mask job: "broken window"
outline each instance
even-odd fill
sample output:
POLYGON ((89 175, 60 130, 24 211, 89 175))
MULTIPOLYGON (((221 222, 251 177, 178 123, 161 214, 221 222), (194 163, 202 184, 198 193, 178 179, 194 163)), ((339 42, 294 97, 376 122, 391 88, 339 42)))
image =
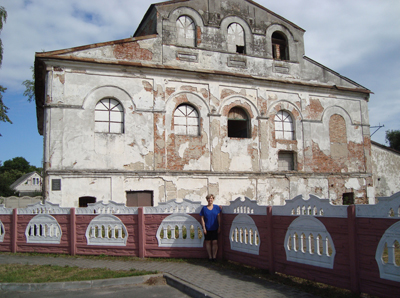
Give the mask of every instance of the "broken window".
POLYGON ((95 197, 87 196, 83 196, 85 197, 80 197, 79 200, 79 207, 88 207, 89 202, 90 203, 94 203, 96 202, 96 198, 95 197))
POLYGON ((126 207, 130 207, 153 206, 153 191, 127 191, 126 194, 126 207))
POLYGON ((347 193, 343 193, 343 205, 350 205, 354 204, 354 192, 351 192, 347 193))
POLYGON ((283 33, 279 32, 274 32, 272 35, 272 44, 273 58, 279 60, 289 60, 288 49, 288 45, 286 36, 283 33))
POLYGON ((174 128, 175 134, 187 135, 198 136, 199 134, 199 115, 196 109, 190 105, 184 104, 178 106, 174 113, 174 128))
POLYGON ((294 127, 292 118, 288 112, 281 110, 276 114, 274 119, 275 125, 275 138, 278 139, 290 140, 294 140, 294 127))
POLYGON ((100 100, 97 104, 95 108, 95 132, 114 133, 123 133, 124 120, 124 113, 123 108, 119 101, 115 99, 107 98, 100 100))
POLYGON ((193 47, 196 45, 196 27, 194 22, 190 17, 186 16, 182 16, 177 19, 176 23, 177 29, 177 40, 178 44, 193 47))
POLYGON ((245 54, 245 36, 243 28, 240 24, 236 23, 233 23, 229 25, 228 30, 227 45, 228 43, 228 51, 241 54, 245 54))
POLYGON ((237 138, 248 138, 250 135, 249 122, 249 118, 246 112, 246 111, 239 107, 234 107, 229 111, 228 118, 228 137, 237 138))
POLYGON ((280 151, 278 154, 278 170, 281 171, 291 171, 295 170, 295 156, 294 152, 288 151, 280 151))

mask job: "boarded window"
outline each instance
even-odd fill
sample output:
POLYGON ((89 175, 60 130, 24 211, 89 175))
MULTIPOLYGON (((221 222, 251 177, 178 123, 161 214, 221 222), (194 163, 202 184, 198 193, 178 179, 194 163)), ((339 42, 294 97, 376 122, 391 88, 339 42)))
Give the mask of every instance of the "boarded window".
POLYGON ((126 194, 126 207, 130 207, 153 206, 153 191, 127 191, 126 194))
POLYGON ((237 23, 233 23, 229 25, 228 30, 227 42, 228 46, 228 51, 234 53, 245 54, 245 36, 243 28, 240 24, 237 23))
POLYGON ((294 127, 292 118, 289 113, 286 112, 281 110, 276 114, 274 119, 275 125, 275 138, 278 139, 290 140, 294 140, 294 127))
POLYGON ((96 202, 96 198, 95 197, 87 196, 83 196, 85 197, 80 197, 79 200, 79 207, 88 207, 89 202, 90 203, 94 203, 96 202))
POLYGON ((295 157, 294 152, 282 151, 278 153, 278 170, 281 171, 291 171, 295 170, 295 157))
POLYGON ((114 133, 123 133, 124 119, 124 113, 123 108, 119 101, 111 98, 107 98, 99 101, 95 108, 95 132, 114 133))
POLYGON ((242 108, 238 107, 234 107, 229 111, 228 118, 228 137, 237 138, 247 138, 250 136, 249 121, 247 114, 242 108))
POLYGON ((329 134, 330 142, 331 156, 334 158, 344 158, 348 156, 347 138, 346 125, 345 119, 341 115, 335 114, 331 116, 329 123, 329 134))
POLYGON ((193 20, 190 17, 186 16, 182 16, 177 19, 176 25, 177 29, 177 38, 178 44, 193 47, 196 45, 196 37, 195 39, 196 33, 195 24, 193 20))
POLYGON ((178 106, 174 113, 174 130, 175 134, 199 136, 199 117, 198 113, 195 108, 186 104, 178 106))
POLYGON ((274 32, 272 35, 272 44, 273 58, 279 60, 289 60, 288 50, 288 46, 286 37, 283 33, 279 32, 274 32))

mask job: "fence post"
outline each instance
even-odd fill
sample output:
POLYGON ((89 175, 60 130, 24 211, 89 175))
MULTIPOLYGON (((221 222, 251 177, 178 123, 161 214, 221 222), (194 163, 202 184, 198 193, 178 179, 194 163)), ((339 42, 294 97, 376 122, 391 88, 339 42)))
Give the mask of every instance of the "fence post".
POLYGON ((139 252, 139 256, 140 258, 144 258, 145 256, 145 229, 144 216, 144 212, 143 207, 139 207, 138 210, 138 240, 139 252))
POLYGON ((273 226, 272 228, 273 223, 272 210, 272 206, 267 206, 267 241, 268 261, 268 269, 270 274, 274 274, 275 273, 274 262, 273 240, 273 226))
POLYGON ((75 208, 71 208, 70 211, 70 252, 71 255, 74 256, 76 255, 76 214, 75 208))
POLYGON ((17 246, 18 228, 18 209, 16 208, 13 209, 12 222, 12 226, 11 245, 11 251, 12 253, 16 253, 17 251, 17 246))
POLYGON ((360 293, 359 281, 358 268, 357 256, 358 258, 357 247, 357 231, 356 222, 355 205, 350 205, 347 210, 348 216, 348 225, 349 247, 350 276, 351 286, 351 291, 355 293, 360 293))

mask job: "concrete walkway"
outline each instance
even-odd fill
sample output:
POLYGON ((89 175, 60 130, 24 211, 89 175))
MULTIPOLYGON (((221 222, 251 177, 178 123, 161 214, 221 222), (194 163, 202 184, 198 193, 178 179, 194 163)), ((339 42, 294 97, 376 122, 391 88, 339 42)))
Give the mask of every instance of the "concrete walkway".
MULTIPOLYGON (((243 275, 239 273, 219 268, 212 263, 203 263, 193 264, 189 262, 173 262, 159 261, 151 259, 130 261, 115 261, 84 258, 85 257, 41 256, 16 255, 10 254, 0 254, 0 264, 24 264, 41 265, 76 266, 86 268, 108 268, 114 270, 127 270, 134 269, 138 270, 157 271, 164 274, 168 284, 173 286, 193 297, 245 297, 251 295, 252 298, 261 297, 316 297, 310 294, 286 286, 243 275)), ((35 290, 34 288, 21 284, 10 287, 9 284, 0 284, 0 289, 8 291, 35 290)), ((118 279, 108 280, 106 284, 110 286, 118 284, 118 279)), ((89 282, 85 282, 75 283, 78 287, 89 282)), ((75 286, 71 282, 68 287, 75 286)))

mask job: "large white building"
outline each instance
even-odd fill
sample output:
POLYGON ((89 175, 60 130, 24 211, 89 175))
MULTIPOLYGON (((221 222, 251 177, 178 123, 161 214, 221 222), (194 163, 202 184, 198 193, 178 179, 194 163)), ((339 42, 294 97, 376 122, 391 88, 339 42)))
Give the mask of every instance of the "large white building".
POLYGON ((151 5, 132 38, 37 54, 35 63, 36 99, 39 132, 44 136, 44 189, 46 200, 65 206, 83 206, 89 202, 111 200, 131 205, 154 205, 172 199, 201 200, 207 193, 215 193, 217 203, 225 204, 239 195, 244 195, 263 204, 281 204, 297 195, 310 193, 329 198, 336 204, 374 202, 368 110, 370 90, 304 56, 304 29, 254 2, 247 0, 175 0, 151 5))

